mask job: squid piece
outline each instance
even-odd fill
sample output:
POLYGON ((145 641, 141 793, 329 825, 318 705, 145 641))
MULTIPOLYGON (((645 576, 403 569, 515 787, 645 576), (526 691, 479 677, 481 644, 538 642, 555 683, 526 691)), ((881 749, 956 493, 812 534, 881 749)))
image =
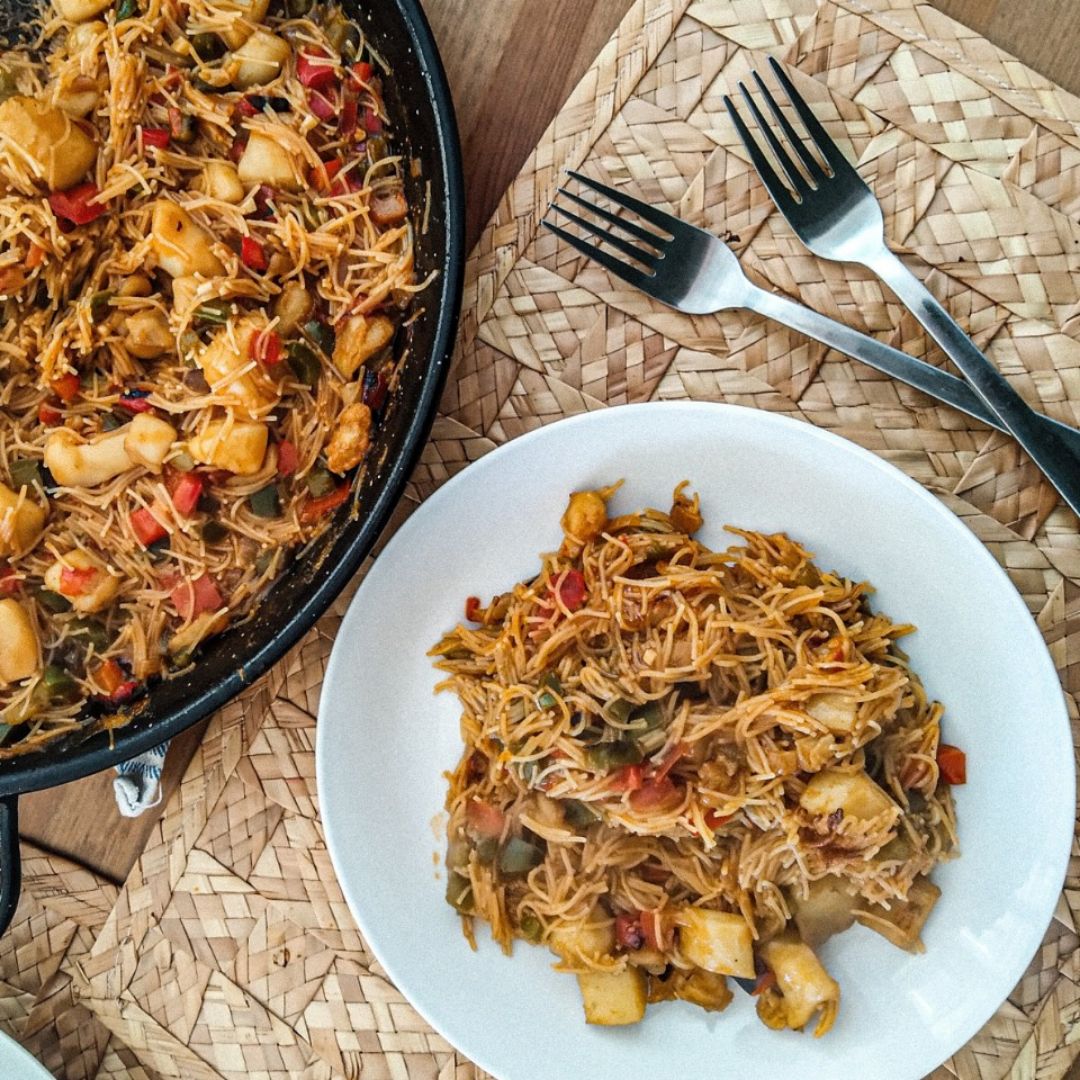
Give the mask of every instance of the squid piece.
POLYGON ((94 164, 97 154, 96 142, 65 111, 22 95, 15 95, 0 104, 0 139, 6 139, 37 163, 42 179, 51 191, 65 190, 79 183, 94 164))
POLYGON ((127 434, 125 427, 86 443, 78 434, 68 428, 60 428, 49 434, 44 451, 44 462, 57 482, 66 487, 93 487, 106 482, 133 467, 133 462, 125 446, 127 434))
POLYGON ((189 440, 188 451, 196 461, 243 476, 254 475, 260 471, 268 443, 268 428, 262 423, 236 421, 230 424, 226 421, 213 421, 199 434, 189 440))
POLYGON ((899 809, 890 796, 864 772, 849 772, 833 769, 826 769, 811 778, 800 798, 802 808, 815 815, 828 816, 841 809, 845 817, 861 820, 868 820, 890 810, 899 813, 899 809))
POLYGON ((163 419, 147 413, 137 414, 125 430, 124 448, 134 464, 141 465, 155 473, 159 472, 178 435, 177 429, 163 419))
POLYGON ((332 473, 342 474, 362 461, 369 447, 372 416, 370 408, 361 402, 344 409, 337 420, 326 450, 327 467, 332 473))
POLYGON ((349 318, 338 332, 333 353, 333 362, 345 378, 350 378, 372 357, 392 341, 395 331, 394 324, 385 316, 354 315, 349 318))
POLYGON ((305 184, 300 166, 291 153, 272 136, 260 131, 253 131, 238 164, 238 177, 244 185, 267 185, 277 189, 294 192, 302 190, 305 184))
POLYGON ((653 1003, 665 1000, 684 1000, 708 1011, 722 1012, 734 998, 724 976, 700 969, 694 969, 688 972, 675 969, 666 979, 653 978, 649 980, 648 1002, 653 1003))
POLYGON ((941 890, 926 877, 918 877, 912 883, 905 901, 892 901, 888 910, 877 904, 855 912, 855 917, 859 923, 880 934, 897 947, 912 953, 924 952, 921 933, 929 915, 941 894, 941 890))
POLYGON ((234 328, 223 327, 196 358, 196 362, 203 372, 214 393, 224 405, 234 405, 253 420, 277 402, 279 395, 275 384, 258 361, 254 359, 253 339, 266 329, 266 322, 249 317, 238 321, 234 328))
POLYGON ((848 695, 832 692, 812 695, 803 707, 809 716, 825 726, 831 732, 841 734, 849 733, 853 730, 857 714, 857 703, 848 695))
POLYGON ((269 0, 219 0, 214 6, 222 12, 236 12, 240 17, 228 27, 222 30, 220 35, 231 50, 240 47, 254 31, 252 24, 259 24, 265 19, 269 8, 269 0))
POLYGON ((40 645, 33 625, 26 611, 18 601, 12 598, 0 599, 0 685, 9 685, 34 675, 41 667, 40 645))
POLYGON ((291 47, 285 39, 260 28, 254 31, 234 54, 234 59, 240 63, 233 79, 233 85, 241 90, 266 84, 276 79, 291 55, 291 47))
POLYGON ((159 198, 154 205, 151 222, 151 243, 159 266, 174 278, 197 274, 209 277, 225 274, 225 266, 211 249, 213 239, 210 233, 196 222, 186 210, 167 199, 159 198))
POLYGON ((813 1036, 820 1037, 830 1030, 837 1016, 840 998, 840 987, 828 974, 812 950, 792 930, 764 944, 760 950, 762 960, 775 976, 777 982, 758 997, 757 1011, 760 1019, 773 1030, 785 1029, 802 1030, 815 1014, 819 1014, 813 1036))
POLYGON ((108 606, 118 594, 121 579, 109 572, 102 562, 83 551, 76 549, 65 555, 51 566, 44 575, 44 583, 49 589, 66 597, 76 611, 89 614, 97 612, 108 606))
POLYGON ((60 16, 68 21, 76 23, 83 23, 92 19, 111 5, 111 0, 54 0, 54 4, 60 16))
POLYGON ((795 896, 790 899, 794 920, 802 940, 813 949, 831 937, 849 928, 856 919, 855 909, 859 899, 845 889, 840 879, 833 875, 828 875, 820 879, 810 882, 807 896, 803 898, 795 896))
POLYGON ((565 965, 571 968, 580 967, 599 958, 611 956, 615 948, 615 934, 614 921, 597 908, 585 920, 565 923, 556 926, 549 932, 548 945, 560 958, 565 965))
POLYGON ((752 932, 745 919, 739 914, 688 907, 679 914, 679 941, 682 955, 694 965, 708 972, 753 979, 755 973, 752 932))
POLYGON ((603 1026, 624 1026, 640 1022, 644 1016, 647 1002, 646 989, 646 976, 640 968, 629 965, 619 972, 594 971, 578 974, 577 979, 582 998, 587 1024, 603 1026))
POLYGON ((283 338, 289 338, 301 324, 311 317, 315 306, 314 298, 302 281, 291 281, 284 285, 281 292, 274 302, 273 311, 278 320, 276 329, 283 338))
POLYGON ((203 172, 200 185, 203 191, 212 198, 234 205, 243 202, 246 192, 240 181, 236 167, 230 161, 212 161, 207 164, 203 172))
POLYGON ((125 321, 125 347, 130 354, 140 359, 151 360, 175 349, 175 340, 164 313, 154 307, 131 315, 125 321))
POLYGON ((28 496, 21 498, 19 494, 0 482, 0 556, 20 554, 30 550, 38 540, 44 527, 47 511, 28 496))
POLYGON ((605 499, 601 493, 596 491, 572 492, 566 510, 561 519, 561 526, 566 539, 582 544, 594 539, 602 533, 607 524, 607 511, 605 499))

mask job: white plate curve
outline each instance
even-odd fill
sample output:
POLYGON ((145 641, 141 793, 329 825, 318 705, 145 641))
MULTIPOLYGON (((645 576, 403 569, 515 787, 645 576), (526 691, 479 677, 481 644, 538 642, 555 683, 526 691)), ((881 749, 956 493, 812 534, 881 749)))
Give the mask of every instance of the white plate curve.
POLYGON ((488 453, 443 485, 399 529, 366 575, 341 626, 322 691, 317 732, 318 801, 331 856, 350 909, 381 965, 426 1020, 458 1049, 502 1080, 745 1080, 762 1077, 826 1080, 919 1080, 963 1045, 1004 1001, 1039 945, 1060 893, 1073 830, 1075 789, 1072 741, 1059 680, 1039 631, 1012 583, 982 544, 941 502, 892 466, 849 441, 788 417, 735 406, 677 401, 602 409, 541 428, 488 453), (559 546, 559 520, 570 490, 627 481, 612 503, 616 513, 669 504, 673 486, 685 478, 702 497, 703 542, 722 548, 724 523, 789 533, 814 552, 820 565, 875 585, 874 607, 919 628, 904 644, 930 695, 945 703, 945 736, 967 752, 968 782, 956 796, 962 856, 934 872, 943 894, 925 932, 926 954, 909 956, 859 926, 825 944, 821 957, 842 988, 840 1019, 825 1038, 765 1030, 744 993, 721 1015, 677 1003, 650 1008, 643 1023, 625 1030, 586 1027, 574 979, 552 970, 550 953, 521 945, 507 959, 478 924, 479 951, 471 952, 444 897, 437 822, 447 787, 443 775, 460 756, 457 699, 432 693, 438 677, 425 651, 461 617, 466 595, 491 596, 536 572, 539 553, 559 546))

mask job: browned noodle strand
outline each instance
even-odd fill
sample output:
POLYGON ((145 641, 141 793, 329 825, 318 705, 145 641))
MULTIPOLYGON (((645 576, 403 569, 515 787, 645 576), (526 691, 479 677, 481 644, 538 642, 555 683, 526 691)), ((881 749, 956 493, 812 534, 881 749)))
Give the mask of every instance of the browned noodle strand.
POLYGON ((715 1009, 728 1003, 722 975, 741 972, 705 961, 693 923, 701 911, 732 928, 744 923, 757 960, 781 979, 760 996, 759 1013, 768 1025, 800 1027, 820 1008, 819 1035, 831 1026, 840 993, 809 950, 823 917, 815 905, 827 891, 847 925, 855 918, 906 948, 920 949, 919 930, 938 892, 926 875, 957 850, 953 804, 937 763, 942 707, 928 698, 896 642, 914 629, 871 610, 868 586, 818 569, 805 549, 785 535, 730 529, 742 543, 715 553, 694 538, 701 512, 679 485, 671 508, 608 519, 605 505, 614 488, 574 494, 563 520, 565 539, 560 551, 544 556, 540 573, 484 606, 471 598, 466 620, 431 650, 462 707, 463 756, 449 778, 448 898, 460 912, 471 941, 473 918, 484 919, 507 952, 515 937, 550 944, 566 968, 587 976, 582 989, 590 1022, 619 1023, 639 1018, 632 1007, 618 1019, 597 1019, 597 984, 610 999, 643 978, 649 1001, 678 996, 715 1009), (783 975, 792 956, 816 974, 803 980, 826 988, 806 1012, 783 975), (605 972, 610 984, 589 982, 588 972, 605 972), (632 939, 642 925, 650 928, 646 945, 632 939))
POLYGON ((399 377, 403 346, 388 345, 350 377, 317 349, 318 377, 313 387, 284 361, 262 375, 257 358, 223 380, 198 383, 195 359, 218 329, 199 314, 207 303, 224 303, 223 335, 236 342, 245 317, 259 314, 263 342, 279 328, 276 302, 289 283, 302 285, 313 302, 312 319, 338 329, 346 319, 377 314, 402 324, 414 294, 425 286, 413 273, 413 226, 408 216, 375 220, 375 203, 401 194, 405 160, 392 152, 381 129, 388 122, 381 89, 386 67, 332 6, 292 19, 225 0, 148 0, 132 5, 121 0, 89 22, 49 16, 41 28, 42 58, 26 49, 0 55, 0 100, 13 92, 65 109, 77 90, 92 86, 98 96, 84 120, 67 120, 93 131, 98 151, 87 176, 108 212, 91 223, 68 227, 52 209, 37 159, 0 129, 0 482, 48 507, 47 528, 31 548, 0 557, 1 590, 23 605, 40 645, 40 664, 32 677, 0 684, 0 719, 10 727, 0 757, 23 752, 81 724, 84 701, 108 696, 98 671, 111 659, 136 683, 188 662, 200 640, 246 612, 286 563, 288 550, 310 539, 326 521, 313 516, 314 483, 327 475, 326 447, 345 409, 368 401, 368 376, 392 392, 399 377), (49 484, 47 493, 14 482, 12 465, 43 461, 47 440, 59 424, 89 440, 113 425, 124 393, 135 389, 178 433, 162 471, 139 465, 97 486, 49 484), (189 515, 173 509, 169 477, 190 466, 187 441, 224 419, 222 440, 240 418, 268 425, 271 446, 258 469, 243 476, 199 466, 211 500, 189 515), (197 277, 186 302, 157 262, 151 237, 153 206, 163 196, 183 208, 208 235, 223 272, 197 277), (210 194, 202 175, 260 132, 288 151, 307 183, 294 192, 249 186, 238 203, 210 194), (121 583, 115 601, 92 617, 101 630, 89 641, 79 612, 52 612, 38 599, 46 571, 78 550, 100 561, 121 583), (238 69, 232 50, 212 61, 194 50, 195 34, 234 36, 239 41, 267 30, 289 44, 289 55, 276 77, 242 91, 231 88, 238 69), (338 114, 325 121, 313 114, 297 68, 300 51, 321 55, 334 69, 338 114), (159 359, 139 359, 128 347, 129 319, 147 311, 165 318, 174 344, 159 359), (178 611, 174 594, 207 576, 217 585, 224 606, 212 621, 178 611), (149 508, 167 531, 167 552, 147 552, 134 529, 131 514, 149 508), (350 133, 340 119, 352 62, 362 55, 371 62, 355 91, 360 121, 350 133), (232 387, 245 372, 270 380, 268 400, 243 411, 232 387), (164 149, 149 145, 146 131, 168 129, 177 116, 195 125, 191 142, 174 137, 164 149), (254 512, 250 496, 276 484, 281 511, 271 518, 254 512), (246 265, 239 253, 242 236, 258 241, 269 262, 264 272, 246 265), (63 699, 46 689, 50 665, 76 684, 63 699), (55 385, 66 373, 79 375, 78 395, 58 402, 55 385), (336 185, 316 185, 318 171, 332 158, 343 164, 336 185), (279 476, 279 448, 286 442, 296 449, 296 470, 279 476), (274 99, 275 107, 243 108, 251 94, 274 99), (150 287, 124 294, 134 274, 148 276, 150 287), (210 520, 224 527, 213 540, 203 534, 210 520))

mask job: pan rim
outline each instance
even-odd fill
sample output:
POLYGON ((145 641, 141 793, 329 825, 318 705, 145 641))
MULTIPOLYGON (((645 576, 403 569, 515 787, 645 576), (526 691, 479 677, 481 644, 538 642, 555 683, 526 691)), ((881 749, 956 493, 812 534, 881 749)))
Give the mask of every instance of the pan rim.
POLYGON ((366 558, 400 500, 407 481, 426 444, 449 369, 458 325, 464 281, 465 251, 465 198, 460 143, 448 80, 429 24, 418 0, 392 0, 400 23, 408 35, 427 89, 426 106, 431 109, 436 136, 434 150, 441 162, 446 241, 434 301, 439 307, 432 344, 413 413, 402 440, 401 449, 392 462, 360 528, 344 556, 291 614, 277 634, 230 673, 145 728, 121 728, 99 732, 77 746, 44 747, 0 763, 0 798, 16 796, 80 779, 129 759, 176 736, 216 711, 257 681, 304 636, 338 596, 366 558))

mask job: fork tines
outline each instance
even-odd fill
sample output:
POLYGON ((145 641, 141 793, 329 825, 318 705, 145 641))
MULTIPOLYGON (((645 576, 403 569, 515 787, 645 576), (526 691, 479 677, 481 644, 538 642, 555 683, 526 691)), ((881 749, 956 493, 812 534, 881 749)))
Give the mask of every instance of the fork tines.
POLYGON ((640 288, 647 282, 664 256, 664 249, 673 237, 671 222, 669 216, 639 200, 591 179, 583 174, 570 170, 567 174, 582 185, 661 231, 656 232, 626 217, 619 215, 564 187, 559 187, 558 194, 589 213, 589 217, 576 213, 555 201, 549 208, 574 224, 587 235, 597 239, 592 242, 544 218, 542 224, 584 255, 597 261, 608 270, 640 288), (611 248, 635 261, 630 264, 616 257, 607 248, 611 248))
POLYGON ((822 160, 812 154, 758 73, 752 72, 754 80, 785 140, 797 159, 793 158, 759 108, 746 85, 740 81, 738 87, 784 178, 783 183, 756 138, 751 133, 731 98, 725 94, 723 100, 739 136, 767 187, 776 199, 782 198, 785 189, 800 201, 807 190, 814 189, 828 178, 851 167, 775 58, 769 57, 770 66, 788 101, 803 124, 822 160))

